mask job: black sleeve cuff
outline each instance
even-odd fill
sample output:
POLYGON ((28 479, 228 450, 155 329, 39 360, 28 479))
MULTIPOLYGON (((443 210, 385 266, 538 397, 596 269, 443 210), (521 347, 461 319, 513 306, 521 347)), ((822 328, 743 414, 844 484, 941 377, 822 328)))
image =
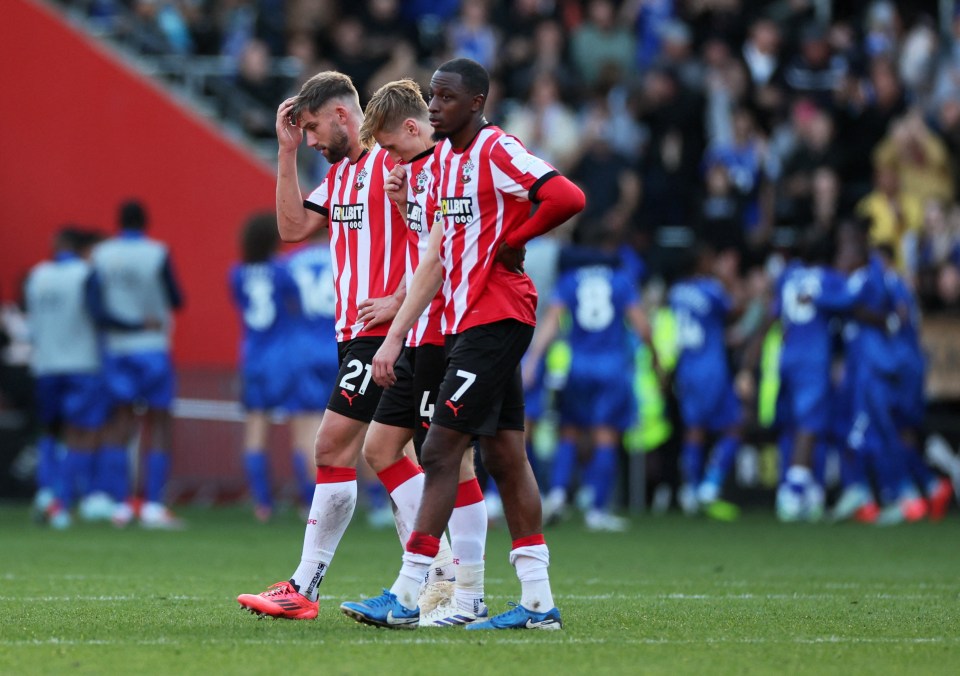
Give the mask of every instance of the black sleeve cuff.
POLYGON ((326 207, 318 205, 308 200, 304 200, 303 205, 305 208, 315 212, 325 217, 329 217, 329 211, 326 207))
POLYGON ((536 202, 537 200, 536 196, 539 189, 550 179, 559 175, 559 171, 553 170, 540 177, 534 184, 529 191, 528 195, 531 202, 536 202))

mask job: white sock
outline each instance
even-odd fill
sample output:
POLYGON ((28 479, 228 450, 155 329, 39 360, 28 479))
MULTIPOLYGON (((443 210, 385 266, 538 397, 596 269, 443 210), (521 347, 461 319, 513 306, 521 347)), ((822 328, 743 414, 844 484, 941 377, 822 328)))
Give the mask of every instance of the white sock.
POLYGON ((431 565, 425 575, 424 582, 429 583, 444 581, 451 581, 455 578, 456 570, 454 563, 454 556, 452 552, 450 543, 445 533, 440 536, 440 544, 438 552, 431 565))
POLYGON ((813 475, 810 468, 800 465, 791 465, 785 475, 785 480, 790 484, 804 486, 814 483, 813 475))
POLYGON ((392 490, 389 494, 396 508, 394 514, 396 526, 401 546, 405 546, 412 531, 419 508, 423 492, 424 476, 423 472, 419 472, 392 490))
POLYGON ((488 524, 488 516, 485 502, 475 479, 461 484, 458 491, 457 502, 448 523, 450 534, 454 562, 458 564, 474 564, 483 563, 488 524))
POLYGON ((357 499, 356 470, 351 468, 338 468, 320 467, 318 471, 318 477, 305 531, 301 561, 291 578, 301 594, 314 602, 318 596, 318 588, 331 562, 337 547, 353 515, 357 499))
POLYGON ((510 562, 515 568, 521 584, 521 605, 528 610, 539 613, 544 613, 555 607, 548 576, 549 552, 545 543, 514 548, 510 553, 510 562))
POLYGON ((434 559, 428 556, 404 551, 403 562, 400 573, 390 591, 397 596, 398 601, 407 608, 412 610, 417 607, 420 590, 429 568, 434 559))
POLYGON ((460 564, 456 566, 456 582, 454 592, 454 596, 458 608, 479 615, 485 607, 484 598, 484 562, 473 564, 460 564))

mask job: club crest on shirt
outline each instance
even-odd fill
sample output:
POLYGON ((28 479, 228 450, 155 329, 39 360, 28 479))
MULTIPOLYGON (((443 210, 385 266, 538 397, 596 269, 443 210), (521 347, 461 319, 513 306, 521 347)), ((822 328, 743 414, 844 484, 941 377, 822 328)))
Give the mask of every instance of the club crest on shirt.
POLYGON ((469 158, 462 166, 461 169, 460 181, 463 183, 469 183, 472 179, 470 174, 474 171, 475 166, 469 158))
POLYGON ((362 190, 364 187, 364 182, 367 176, 367 172, 365 168, 361 168, 357 174, 354 186, 354 190, 362 190))
POLYGON ((421 169, 415 178, 412 188, 413 192, 418 195, 423 193, 426 189, 426 186, 429 176, 425 169, 421 169))

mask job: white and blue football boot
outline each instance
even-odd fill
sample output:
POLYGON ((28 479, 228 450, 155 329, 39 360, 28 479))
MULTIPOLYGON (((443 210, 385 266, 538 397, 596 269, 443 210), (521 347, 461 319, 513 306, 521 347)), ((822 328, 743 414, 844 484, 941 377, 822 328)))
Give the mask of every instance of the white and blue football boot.
POLYGON ((484 621, 476 621, 465 626, 467 630, 506 629, 524 629, 557 630, 562 629, 562 622, 559 610, 555 607, 544 613, 533 612, 518 604, 510 603, 513 607, 509 610, 484 621))
POLYGON ((345 602, 340 605, 341 611, 358 622, 375 626, 393 629, 416 629, 419 623, 420 615, 420 607, 410 610, 399 602, 396 595, 384 588, 382 595, 358 602, 345 602))

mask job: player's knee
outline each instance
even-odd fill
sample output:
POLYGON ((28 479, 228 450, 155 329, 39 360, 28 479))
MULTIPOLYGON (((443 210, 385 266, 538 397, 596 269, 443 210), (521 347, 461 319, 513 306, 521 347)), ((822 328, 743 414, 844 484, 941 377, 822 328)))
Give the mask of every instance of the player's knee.
POLYGON ((457 454, 451 453, 450 447, 432 440, 428 437, 422 446, 421 455, 421 465, 427 474, 457 473, 460 459, 457 454))

